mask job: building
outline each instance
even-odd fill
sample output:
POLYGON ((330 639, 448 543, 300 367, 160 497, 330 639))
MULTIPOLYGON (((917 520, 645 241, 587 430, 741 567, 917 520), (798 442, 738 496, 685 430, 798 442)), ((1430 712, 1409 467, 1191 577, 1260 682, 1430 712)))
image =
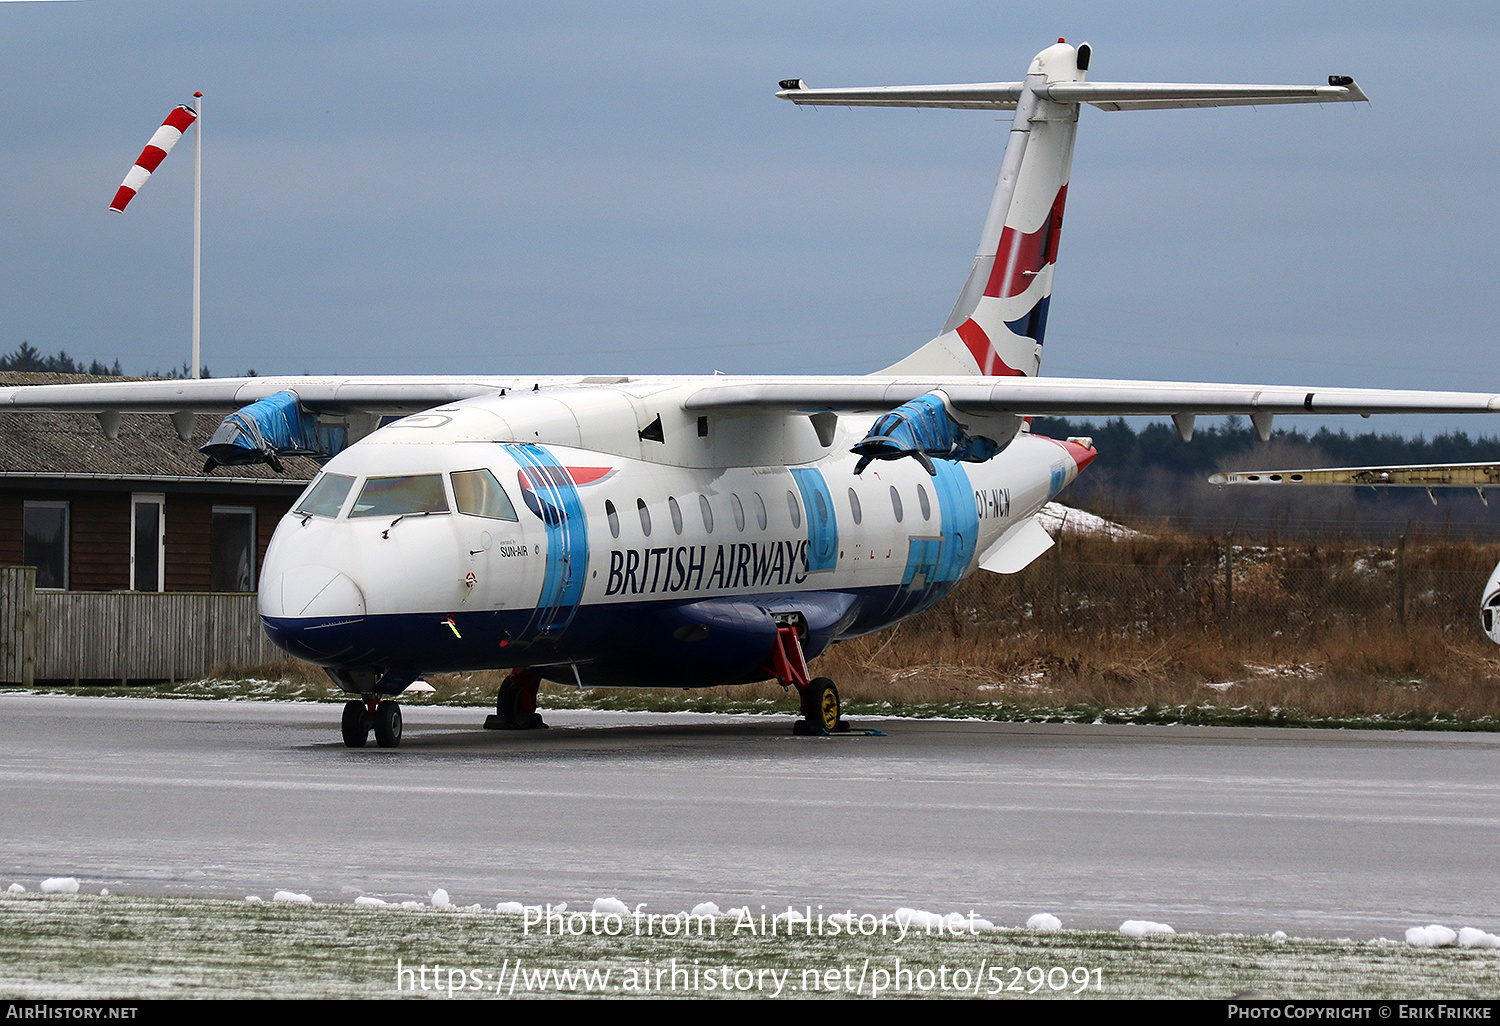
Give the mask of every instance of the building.
MULTIPOLYGON (((168 417, 121 414, 111 438, 93 414, 0 414, 0 599, 0 682, 175 679, 205 674, 218 664, 263 662, 277 656, 260 627, 254 592, 269 541, 278 522, 318 470, 307 458, 288 458, 280 475, 266 466, 221 468, 205 475, 198 447, 206 442, 220 418, 196 416, 184 442, 168 417)), ((0 372, 0 385, 63 383, 98 379, 72 375, 0 372)))
MULTIPOLYGON (((115 437, 109 438, 91 414, 0 414, 0 565, 35 566, 38 590, 125 591, 253 592, 264 553, 277 523, 316 472, 316 462, 303 458, 286 459, 282 475, 265 466, 222 468, 206 475, 198 449, 217 426, 218 418, 196 417, 188 443, 180 440, 169 417, 122 414, 115 437)), ((49 383, 80 380, 79 376, 0 372, 0 385, 49 383)))

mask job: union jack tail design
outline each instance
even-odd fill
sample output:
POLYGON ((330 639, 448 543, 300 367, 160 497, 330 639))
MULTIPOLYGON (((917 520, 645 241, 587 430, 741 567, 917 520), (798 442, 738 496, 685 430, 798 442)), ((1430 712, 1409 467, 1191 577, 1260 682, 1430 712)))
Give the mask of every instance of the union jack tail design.
POLYGON ((1048 99, 1050 86, 1083 82, 1086 76, 1088 50, 1060 42, 1035 57, 1015 107, 1017 111, 996 189, 969 278, 940 336, 884 373, 934 373, 968 375, 1033 375, 1038 374, 1080 105, 1048 99))
POLYGON ((180 104, 170 112, 162 124, 155 132, 118 189, 109 209, 121 213, 138 191, 198 116, 192 107, 180 104))

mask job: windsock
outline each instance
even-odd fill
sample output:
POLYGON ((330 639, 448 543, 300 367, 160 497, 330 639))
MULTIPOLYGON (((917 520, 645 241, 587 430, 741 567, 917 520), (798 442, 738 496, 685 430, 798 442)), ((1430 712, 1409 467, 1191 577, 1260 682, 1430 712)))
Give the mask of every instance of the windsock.
POLYGON ((188 105, 179 105, 170 112, 162 124, 155 132, 120 186, 109 209, 121 213, 144 183, 199 115, 188 105))

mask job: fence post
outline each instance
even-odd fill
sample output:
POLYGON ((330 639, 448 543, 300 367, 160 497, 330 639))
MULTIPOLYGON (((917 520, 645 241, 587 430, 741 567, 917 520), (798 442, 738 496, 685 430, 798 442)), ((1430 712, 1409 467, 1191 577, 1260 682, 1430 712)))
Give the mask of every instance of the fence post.
POLYGON ((1226 532, 1224 540, 1225 585, 1225 604, 1223 626, 1223 637, 1226 644, 1232 629, 1233 609, 1233 532, 1226 532))
POLYGON ((1406 610, 1406 583, 1405 560, 1406 535, 1404 534, 1398 537, 1396 556, 1397 582, 1397 605, 1398 621, 1404 631, 1407 625, 1406 610))
POLYGON ((1063 619, 1062 592, 1062 553, 1061 548, 1062 532, 1060 528, 1054 540, 1053 576, 1053 602, 1054 614, 1059 622, 1063 619))

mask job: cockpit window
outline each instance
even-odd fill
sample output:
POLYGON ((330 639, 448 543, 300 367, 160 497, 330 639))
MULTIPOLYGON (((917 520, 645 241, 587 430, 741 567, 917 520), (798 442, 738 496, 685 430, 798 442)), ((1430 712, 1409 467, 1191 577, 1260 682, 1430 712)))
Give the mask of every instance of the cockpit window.
POLYGON ((333 518, 337 517, 349 492, 354 484, 355 477, 330 473, 323 473, 312 483, 294 508, 295 512, 333 518))
POLYGON ((455 501, 460 513, 487 518, 511 521, 519 521, 512 502, 492 472, 486 469, 454 472, 451 476, 455 501))
POLYGON ((372 477, 366 481, 350 512, 351 517, 404 516, 450 512, 440 474, 392 477, 372 477))

